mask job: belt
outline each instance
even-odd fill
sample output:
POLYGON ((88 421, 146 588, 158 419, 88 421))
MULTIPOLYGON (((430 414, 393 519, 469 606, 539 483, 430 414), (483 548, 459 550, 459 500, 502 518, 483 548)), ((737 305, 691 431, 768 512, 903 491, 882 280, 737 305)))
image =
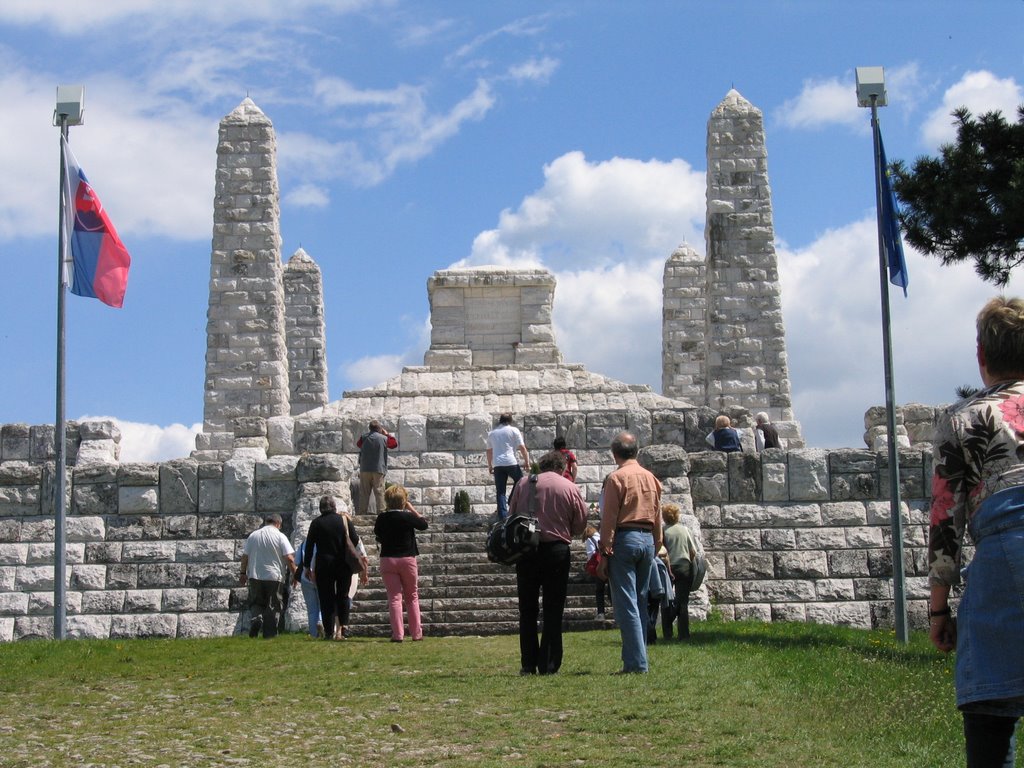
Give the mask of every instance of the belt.
POLYGON ((640 526, 618 526, 615 531, 635 531, 648 533, 652 533, 654 527, 640 526))

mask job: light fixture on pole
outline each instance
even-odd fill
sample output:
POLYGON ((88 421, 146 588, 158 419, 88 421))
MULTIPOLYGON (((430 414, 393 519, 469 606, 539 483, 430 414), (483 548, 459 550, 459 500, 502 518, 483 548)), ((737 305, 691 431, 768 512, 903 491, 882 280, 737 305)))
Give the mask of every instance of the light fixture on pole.
POLYGON ((69 193, 64 148, 70 126, 82 125, 84 120, 84 85, 58 85, 53 122, 61 131, 58 251, 57 337, 56 374, 55 459, 55 475, 53 503, 54 511, 54 639, 66 639, 66 510, 67 500, 66 477, 65 382, 64 360, 65 332, 66 259, 68 250, 66 216, 69 193))
POLYGON ((907 624, 903 554, 903 542, 898 452, 896 442, 895 402, 891 336, 891 324, 885 240, 884 230, 886 223, 883 219, 883 176, 887 171, 883 160, 881 137, 876 108, 887 105, 883 67, 856 67, 856 88, 859 107, 870 107, 873 138, 878 245, 881 292, 882 324, 889 478, 892 563, 893 575, 893 607, 896 638, 905 644, 909 639, 907 624))

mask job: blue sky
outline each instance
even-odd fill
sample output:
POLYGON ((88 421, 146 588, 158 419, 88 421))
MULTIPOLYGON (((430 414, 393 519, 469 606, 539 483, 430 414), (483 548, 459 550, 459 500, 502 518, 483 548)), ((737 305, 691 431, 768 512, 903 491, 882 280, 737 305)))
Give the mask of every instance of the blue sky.
MULTIPOLYGON (((706 123, 711 112, 733 86, 764 113, 794 408, 812 447, 862 447, 864 411, 884 402, 869 111, 855 107, 854 67, 885 66, 890 103, 879 112, 889 159, 912 159, 954 138, 949 113, 959 105, 1011 114, 1024 99, 1024 2, 784 2, 415 2, 400 0, 250 0, 243 2, 113 0, 84 7, 73 0, 6 0, 0 9, 0 166, 8 183, 0 187, 0 422, 52 423, 54 416, 58 130, 51 125, 56 85, 86 85, 86 124, 71 130, 71 145, 134 258, 123 310, 69 295, 67 306, 67 417, 115 416, 124 430, 122 460, 147 460, 187 455, 201 414, 217 123, 249 95, 272 120, 278 133, 283 258, 301 246, 321 265, 325 287, 330 397, 384 380, 406 365, 420 365, 429 337, 426 281, 432 272, 456 264, 542 265, 556 273, 555 331, 565 359, 611 377, 660 388, 660 285, 664 261, 682 241, 703 252, 706 123)), ((995 289, 980 282, 969 268, 949 269, 908 249, 910 296, 891 295, 897 402, 949 403, 956 385, 977 383, 972 318, 995 289)))

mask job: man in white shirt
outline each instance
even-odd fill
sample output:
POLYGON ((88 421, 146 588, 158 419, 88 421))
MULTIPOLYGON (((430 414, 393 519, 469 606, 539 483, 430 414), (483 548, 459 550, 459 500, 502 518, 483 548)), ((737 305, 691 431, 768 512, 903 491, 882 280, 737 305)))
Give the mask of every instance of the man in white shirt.
POLYGON ((280 530, 282 523, 282 517, 276 513, 265 516, 263 526, 255 531, 246 539, 241 560, 240 584, 248 587, 251 622, 249 630, 249 637, 257 637, 262 629, 265 640, 276 636, 282 608, 282 589, 285 563, 291 576, 295 575, 294 549, 288 539, 280 530))
POLYGON ((528 452, 522 435, 519 429, 513 426, 511 413, 502 413, 499 418, 499 426, 487 434, 487 449, 486 453, 489 472, 494 476, 497 498, 499 520, 508 516, 508 502, 506 491, 510 478, 513 486, 522 478, 524 466, 528 470, 530 465, 528 452), (518 452, 522 456, 523 466, 519 464, 518 452))

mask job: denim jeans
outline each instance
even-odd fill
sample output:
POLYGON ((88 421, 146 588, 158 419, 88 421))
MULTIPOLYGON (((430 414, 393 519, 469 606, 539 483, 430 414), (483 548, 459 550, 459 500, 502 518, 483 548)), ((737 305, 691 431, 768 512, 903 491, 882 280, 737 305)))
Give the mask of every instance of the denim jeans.
POLYGON ((958 707, 981 702, 999 701, 1024 697, 1024 656, 1006 649, 1020 649, 1024 639, 1024 570, 1019 566, 1024 560, 1024 488, 1016 487, 993 494, 984 501, 969 523, 971 537, 976 545, 976 551, 966 571, 965 588, 958 611, 955 679, 958 707))
POLYGON ((648 672, 648 663, 645 639, 645 629, 648 618, 647 607, 648 591, 652 564, 655 554, 652 534, 646 531, 617 529, 613 544, 613 554, 609 559, 609 579, 615 619, 619 627, 622 640, 623 672, 648 672))
POLYGON ((499 519, 504 520, 508 515, 508 497, 506 492, 508 480, 512 480, 513 486, 523 477, 523 471, 521 466, 517 463, 516 465, 502 466, 494 466, 494 479, 496 489, 499 519))
POLYGON ((300 585, 307 611, 308 631, 311 637, 315 638, 318 636, 317 629, 317 625, 321 623, 320 607, 317 589, 315 584, 309 581, 303 575, 300 585))

